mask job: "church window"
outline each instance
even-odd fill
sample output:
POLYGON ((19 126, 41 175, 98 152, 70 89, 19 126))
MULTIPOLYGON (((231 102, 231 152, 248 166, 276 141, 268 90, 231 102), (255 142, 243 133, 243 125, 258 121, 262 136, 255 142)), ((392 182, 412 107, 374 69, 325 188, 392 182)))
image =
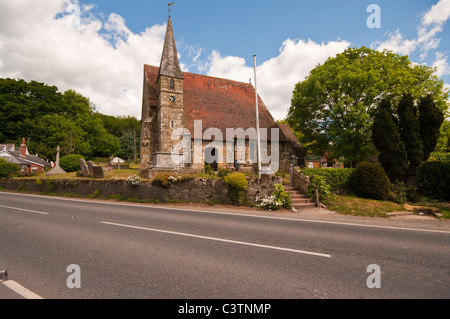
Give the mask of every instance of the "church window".
POLYGON ((171 90, 175 90, 175 82, 172 78, 170 81, 170 88, 171 90))

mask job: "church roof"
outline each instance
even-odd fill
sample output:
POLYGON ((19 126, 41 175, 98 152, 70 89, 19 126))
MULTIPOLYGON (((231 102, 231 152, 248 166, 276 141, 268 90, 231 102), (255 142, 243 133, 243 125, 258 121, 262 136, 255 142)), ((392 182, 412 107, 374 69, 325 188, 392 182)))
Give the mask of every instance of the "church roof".
POLYGON ((301 144, 288 124, 278 124, 281 130, 285 136, 291 143, 292 147, 297 148, 301 148, 301 144))
MULTIPOLYGON (((241 128, 245 130, 249 128, 256 128, 255 91, 254 87, 250 84, 226 79, 207 76, 198 74, 182 72, 184 79, 183 85, 184 89, 183 103, 185 114, 185 126, 193 136, 194 132, 194 120, 202 120, 203 133, 207 128, 217 128, 222 131, 224 140, 226 137, 226 128, 241 128)), ((271 140, 271 128, 280 128, 260 97, 258 95, 259 101, 259 121, 260 128, 267 128, 267 138, 271 140)), ((146 65, 144 67, 146 89, 148 90, 150 99, 155 101, 157 97, 157 89, 156 85, 159 68, 154 66, 146 65)), ((281 129, 279 129, 279 141, 289 141, 281 129)))
POLYGON ((171 76, 172 77, 182 78, 183 77, 181 69, 179 64, 177 52, 173 30, 172 24, 170 16, 169 17, 166 33, 160 65, 159 71, 159 75, 171 76))

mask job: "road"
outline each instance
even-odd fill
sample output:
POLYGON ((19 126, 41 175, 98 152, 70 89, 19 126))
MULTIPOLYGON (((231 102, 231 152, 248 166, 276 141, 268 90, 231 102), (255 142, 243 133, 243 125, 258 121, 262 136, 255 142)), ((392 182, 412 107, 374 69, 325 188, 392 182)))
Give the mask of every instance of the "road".
MULTIPOLYGON (((292 218, 212 211, 204 211, 112 202, 84 200, 6 193, 0 192, 0 270, 7 269, 9 279, 45 299, 135 298, 208 299, 262 299, 396 298, 450 298, 449 261, 450 231, 377 226, 350 223, 328 222, 292 218), (379 271, 369 265, 376 265, 379 271)), ((4 286, 0 285, 1 298, 9 298, 4 286)))

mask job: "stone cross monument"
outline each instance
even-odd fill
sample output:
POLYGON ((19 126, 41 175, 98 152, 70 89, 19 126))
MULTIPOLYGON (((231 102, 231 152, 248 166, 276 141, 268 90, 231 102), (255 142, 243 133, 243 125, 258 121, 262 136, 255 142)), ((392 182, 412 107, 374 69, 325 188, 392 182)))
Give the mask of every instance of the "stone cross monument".
POLYGON ((62 168, 61 169, 59 165, 60 153, 60 148, 58 145, 57 147, 56 162, 54 167, 48 172, 47 171, 46 175, 51 175, 66 174, 66 173, 62 168))

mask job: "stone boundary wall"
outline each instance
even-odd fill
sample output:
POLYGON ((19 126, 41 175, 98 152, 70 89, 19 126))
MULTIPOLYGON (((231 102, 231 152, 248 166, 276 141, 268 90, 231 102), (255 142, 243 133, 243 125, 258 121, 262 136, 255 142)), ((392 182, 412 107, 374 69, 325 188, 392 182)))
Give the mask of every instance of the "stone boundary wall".
MULTIPOLYGON (((217 203, 229 204, 230 201, 227 195, 229 187, 222 179, 190 179, 170 185, 168 188, 160 186, 153 185, 151 181, 142 181, 139 186, 131 186, 127 180, 103 180, 82 178, 76 179, 22 179, 14 179, 2 180, 0 184, 3 188, 16 191, 45 192, 59 194, 66 194, 87 196, 92 195, 96 197, 111 198, 118 196, 143 200, 153 200, 157 199, 161 202, 175 201, 186 202, 207 202, 213 200, 217 203)), ((270 195, 275 185, 282 182, 281 177, 275 176, 268 176, 261 179, 262 180, 249 178, 248 183, 247 196, 249 203, 255 203, 258 197, 270 195)))

